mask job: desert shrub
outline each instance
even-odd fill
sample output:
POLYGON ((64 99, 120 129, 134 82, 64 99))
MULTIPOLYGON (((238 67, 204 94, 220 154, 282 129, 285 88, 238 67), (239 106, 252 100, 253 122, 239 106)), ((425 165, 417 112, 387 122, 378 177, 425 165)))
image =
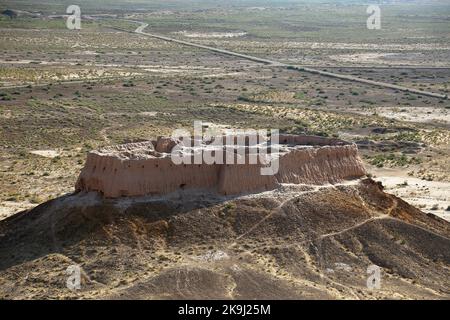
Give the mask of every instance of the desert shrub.
POLYGON ((125 83, 122 85, 125 87, 133 87, 136 85, 131 81, 129 81, 125 83))

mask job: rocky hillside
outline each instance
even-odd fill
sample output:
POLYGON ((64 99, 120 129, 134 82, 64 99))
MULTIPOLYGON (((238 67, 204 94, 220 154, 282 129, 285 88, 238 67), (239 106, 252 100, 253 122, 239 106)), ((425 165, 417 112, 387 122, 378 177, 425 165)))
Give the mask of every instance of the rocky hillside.
POLYGON ((103 199, 94 193, 69 195, 46 203, 30 211, 20 213, 0 222, 0 298, 69 298, 162 299, 196 298, 215 299, 270 299, 411 298, 450 299, 450 223, 435 217, 427 215, 395 197, 384 193, 381 186, 369 179, 340 185, 315 187, 300 185, 285 185, 280 189, 263 193, 233 198, 186 193, 175 194, 170 198, 103 199), (81 290, 73 291, 66 288, 66 269, 72 265, 82 266, 81 290), (368 265, 381 266, 381 289, 367 290, 368 265))

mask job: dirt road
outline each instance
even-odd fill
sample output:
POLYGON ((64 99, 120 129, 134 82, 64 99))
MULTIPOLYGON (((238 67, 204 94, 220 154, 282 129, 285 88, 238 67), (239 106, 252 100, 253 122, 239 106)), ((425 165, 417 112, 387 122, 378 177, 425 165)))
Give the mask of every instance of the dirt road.
POLYGON ((298 66, 252 56, 231 51, 198 44, 191 42, 176 39, 168 37, 145 32, 144 31, 148 26, 148 24, 137 21, 129 21, 137 23, 141 25, 133 32, 140 34, 162 40, 207 50, 222 54, 233 56, 256 62, 258 62, 273 66, 283 67, 294 70, 302 71, 329 77, 336 78, 348 81, 357 82, 380 87, 427 96, 443 99, 448 99, 449 96, 428 91, 424 91, 388 83, 370 80, 357 77, 319 70, 307 67, 298 66))

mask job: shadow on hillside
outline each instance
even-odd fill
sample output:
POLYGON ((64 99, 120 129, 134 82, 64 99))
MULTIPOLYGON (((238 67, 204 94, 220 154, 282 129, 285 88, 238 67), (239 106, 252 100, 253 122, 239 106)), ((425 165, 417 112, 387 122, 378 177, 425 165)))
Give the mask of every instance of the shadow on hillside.
MULTIPOLYGON (((0 222, 0 271, 15 265, 34 260, 52 253, 60 253, 69 256, 70 249, 81 242, 87 242, 114 246, 114 241, 118 239, 123 243, 131 242, 128 238, 134 227, 130 225, 138 221, 145 225, 150 225, 163 221, 167 221, 173 217, 182 215, 191 211, 215 206, 232 199, 218 197, 188 198, 184 195, 177 199, 135 198, 111 199, 104 199, 93 193, 87 194, 69 194, 44 203, 30 210, 20 212, 0 222), (111 230, 115 230, 117 234, 112 234, 111 230)), ((154 232, 159 232, 157 227, 154 232)))

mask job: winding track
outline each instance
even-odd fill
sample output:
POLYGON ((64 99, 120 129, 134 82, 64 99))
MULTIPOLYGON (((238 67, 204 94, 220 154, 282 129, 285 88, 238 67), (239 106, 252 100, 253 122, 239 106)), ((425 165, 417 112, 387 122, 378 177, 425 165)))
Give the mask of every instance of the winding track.
MULTIPOLYGON (((148 26, 148 24, 138 21, 128 20, 129 22, 138 23, 141 25, 133 32, 143 35, 158 39, 183 45, 207 50, 226 55, 233 56, 256 62, 262 63, 270 66, 283 67, 293 70, 302 71, 343 80, 362 83, 379 87, 386 88, 427 96, 443 99, 448 99, 447 95, 405 87, 383 82, 369 80, 357 77, 319 70, 314 68, 298 66, 252 56, 231 51, 198 44, 191 42, 176 39, 160 35, 144 32, 144 31, 148 26)), ((118 28, 113 28, 122 31, 130 32, 129 30, 118 28)))

